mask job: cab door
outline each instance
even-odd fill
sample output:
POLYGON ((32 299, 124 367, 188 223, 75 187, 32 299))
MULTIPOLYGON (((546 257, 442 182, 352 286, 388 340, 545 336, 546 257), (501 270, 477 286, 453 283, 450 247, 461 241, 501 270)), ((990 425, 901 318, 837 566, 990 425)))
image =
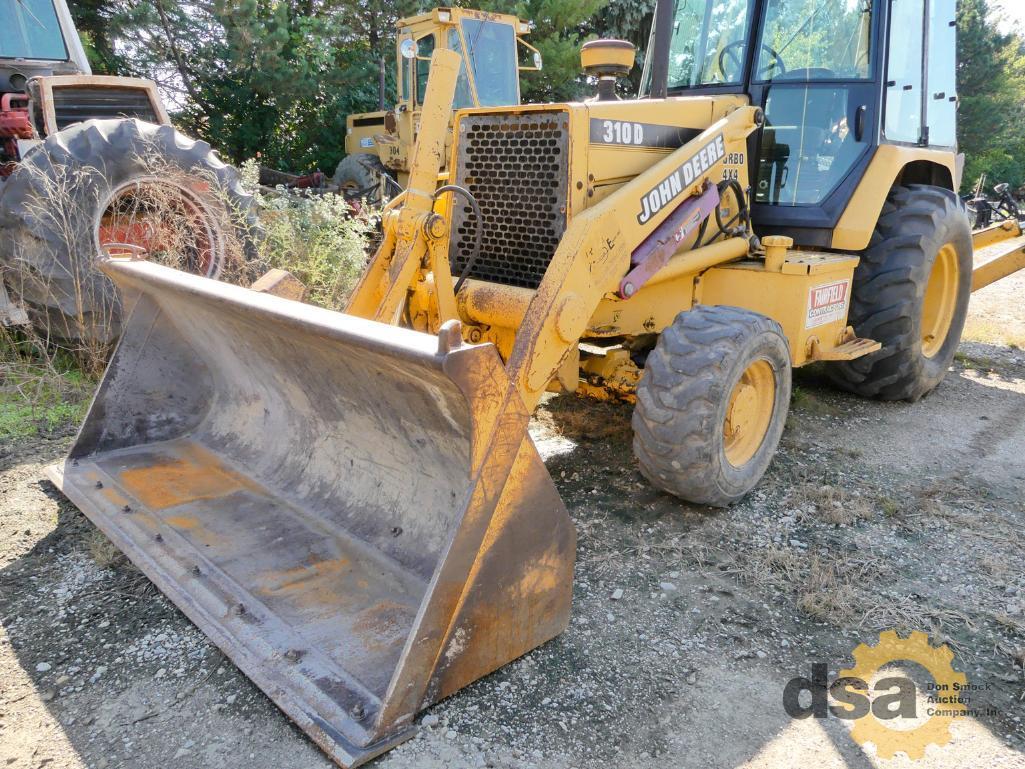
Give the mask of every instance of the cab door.
POLYGON ((884 23, 883 4, 857 0, 765 0, 749 63, 749 91, 753 103, 763 106, 767 124, 752 141, 753 217, 759 232, 789 234, 800 245, 828 248, 834 229, 878 146, 882 63, 878 44, 884 23))

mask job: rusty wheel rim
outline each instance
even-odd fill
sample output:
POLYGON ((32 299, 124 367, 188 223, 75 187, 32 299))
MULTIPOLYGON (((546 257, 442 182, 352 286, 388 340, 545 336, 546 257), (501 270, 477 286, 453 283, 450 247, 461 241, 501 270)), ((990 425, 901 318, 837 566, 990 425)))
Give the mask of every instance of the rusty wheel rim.
POLYGON ((149 259, 191 273, 213 278, 219 277, 224 265, 224 240, 222 228, 205 197, 209 192, 209 183, 193 182, 187 185, 164 179, 148 177, 127 182, 113 189, 101 209, 94 230, 97 253, 105 256, 149 259))

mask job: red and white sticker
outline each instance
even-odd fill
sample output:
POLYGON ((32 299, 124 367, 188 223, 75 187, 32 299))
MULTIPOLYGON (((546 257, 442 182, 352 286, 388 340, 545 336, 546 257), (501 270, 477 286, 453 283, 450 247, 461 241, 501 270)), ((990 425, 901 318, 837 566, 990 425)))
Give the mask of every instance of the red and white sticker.
POLYGON ((846 320, 850 286, 850 280, 844 280, 811 288, 809 292, 808 307, 806 322, 806 328, 815 328, 839 320, 846 320))

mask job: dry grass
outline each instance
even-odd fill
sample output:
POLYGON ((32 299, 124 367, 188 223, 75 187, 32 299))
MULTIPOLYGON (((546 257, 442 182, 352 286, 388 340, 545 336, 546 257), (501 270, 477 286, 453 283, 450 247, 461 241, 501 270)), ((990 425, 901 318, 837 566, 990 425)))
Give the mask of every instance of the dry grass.
POLYGON ((49 254, 35 238, 20 236, 3 264, 2 277, 13 299, 29 309, 32 326, 0 330, 0 437, 21 437, 63 429, 81 419, 89 393, 104 370, 120 328, 121 304, 116 290, 97 267, 104 254, 129 257, 134 251, 116 243, 146 244, 145 258, 171 267, 246 286, 272 266, 287 269, 309 286, 311 302, 336 309, 343 305, 363 269, 371 224, 367 216, 355 221, 342 196, 257 198, 267 209, 262 218, 266 237, 258 237, 244 211, 237 209, 238 190, 223 189, 213 173, 187 173, 165 159, 157 147, 145 145, 136 161, 157 181, 133 185, 109 200, 109 184, 96 178, 97 169, 24 166, 19 173, 28 174, 39 193, 27 206, 29 215, 46 225, 66 247, 49 246, 49 254), (46 304, 62 303, 64 314, 46 310, 46 304), (101 231, 104 235, 104 249, 99 248, 101 231))
POLYGON ((877 505, 862 496, 841 487, 811 482, 802 482, 792 486, 788 498, 788 504, 801 511, 800 516, 802 520, 810 517, 830 524, 840 526, 853 524, 859 521, 871 519, 874 515, 877 505))
POLYGON ((821 398, 807 389, 800 387, 794 387, 792 391, 791 407, 794 412, 820 416, 837 416, 841 414, 841 410, 821 398))
POLYGON ((15 238, 5 264, 3 278, 13 297, 28 308, 33 323, 28 340, 40 348, 58 348, 71 355, 86 375, 100 374, 118 333, 122 306, 110 280, 99 271, 98 262, 106 256, 141 256, 161 264, 242 284, 255 277, 249 270, 246 256, 252 254, 246 212, 237 210, 229 190, 222 188, 213 172, 188 172, 168 161, 154 144, 144 144, 133 162, 147 169, 147 176, 115 192, 97 168, 60 165, 23 165, 18 173, 30 181, 36 193, 25 202, 26 216, 46 227, 57 238, 48 244, 24 233, 15 238), (62 311, 44 310, 59 303, 62 311), (134 249, 121 244, 136 244, 134 249))
POLYGON ((127 561, 123 553, 98 529, 93 528, 84 536, 84 545, 89 555, 100 568, 113 568, 127 561))
POLYGON ((534 417, 548 429, 574 441, 630 441, 632 436, 630 420, 631 409, 620 403, 608 403, 578 396, 574 394, 562 393, 541 403, 534 417))
POLYGON ((963 335, 964 340, 972 341, 997 346, 1006 346, 1016 349, 1025 349, 1025 332, 1012 324, 1004 323, 984 318, 968 317, 963 335))
POLYGON ((827 562, 813 556, 803 580, 797 589, 797 606, 802 612, 815 619, 845 624, 855 616, 858 606, 862 603, 858 594, 841 565, 834 562, 827 562))

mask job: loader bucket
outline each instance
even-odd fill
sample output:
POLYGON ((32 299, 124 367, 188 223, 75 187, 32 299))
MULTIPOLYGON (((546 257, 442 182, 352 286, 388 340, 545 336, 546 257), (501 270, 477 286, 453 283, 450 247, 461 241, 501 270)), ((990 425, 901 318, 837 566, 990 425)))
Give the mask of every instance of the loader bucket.
POLYGON ((115 259, 101 265, 134 303, 126 329, 68 459, 50 474, 67 496, 258 685, 339 764, 355 767, 412 735, 415 713, 560 633, 568 623, 575 547, 573 525, 527 432, 528 416, 493 345, 463 346, 450 325, 437 337, 348 316, 146 263, 115 259))

